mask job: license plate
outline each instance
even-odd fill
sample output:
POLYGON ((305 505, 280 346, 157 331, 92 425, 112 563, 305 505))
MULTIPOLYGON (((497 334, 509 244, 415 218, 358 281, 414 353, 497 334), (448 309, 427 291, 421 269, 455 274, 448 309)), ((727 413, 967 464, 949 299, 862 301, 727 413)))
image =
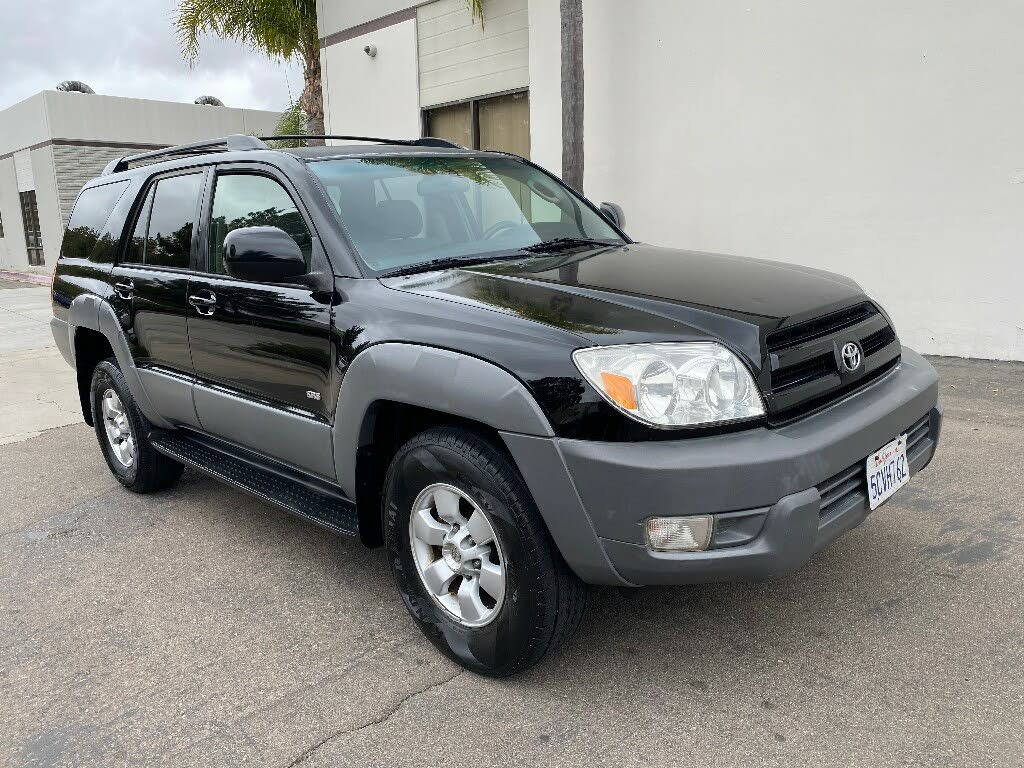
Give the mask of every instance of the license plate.
POLYGON ((891 497, 909 481, 909 466, 906 455, 907 435, 903 434, 867 458, 866 467, 870 509, 873 510, 891 497))

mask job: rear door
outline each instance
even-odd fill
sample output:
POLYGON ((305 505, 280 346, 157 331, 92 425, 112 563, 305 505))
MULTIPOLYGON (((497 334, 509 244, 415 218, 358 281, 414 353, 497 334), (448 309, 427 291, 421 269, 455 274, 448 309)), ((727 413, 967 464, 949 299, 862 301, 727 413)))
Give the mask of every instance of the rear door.
POLYGON ((186 312, 189 277, 198 248, 198 226, 202 197, 207 174, 206 169, 189 169, 153 177, 140 197, 133 212, 132 234, 112 272, 113 294, 111 301, 122 321, 126 337, 145 389, 162 416, 175 423, 194 426, 197 422, 191 399, 191 380, 193 368, 188 346, 186 312))
POLYGON ((204 431, 332 480, 334 473, 329 421, 334 405, 328 396, 332 371, 330 337, 331 311, 330 300, 299 284, 282 285, 240 280, 227 275, 223 263, 223 240, 231 230, 249 226, 279 226, 299 244, 309 269, 314 245, 313 228, 286 178, 269 166, 246 164, 219 168, 211 182, 206 211, 200 270, 189 283, 188 331, 192 362, 197 378, 194 403, 204 431))

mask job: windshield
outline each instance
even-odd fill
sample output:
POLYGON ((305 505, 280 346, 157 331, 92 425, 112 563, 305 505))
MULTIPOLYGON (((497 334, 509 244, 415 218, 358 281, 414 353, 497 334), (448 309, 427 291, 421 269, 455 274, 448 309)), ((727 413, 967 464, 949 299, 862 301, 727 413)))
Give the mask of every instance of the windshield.
POLYGON ((498 256, 559 238, 583 238, 611 243, 623 242, 613 228, 586 203, 538 169, 512 158, 421 156, 376 156, 309 162, 309 166, 323 184, 361 258, 374 271, 385 272, 440 259, 498 256))

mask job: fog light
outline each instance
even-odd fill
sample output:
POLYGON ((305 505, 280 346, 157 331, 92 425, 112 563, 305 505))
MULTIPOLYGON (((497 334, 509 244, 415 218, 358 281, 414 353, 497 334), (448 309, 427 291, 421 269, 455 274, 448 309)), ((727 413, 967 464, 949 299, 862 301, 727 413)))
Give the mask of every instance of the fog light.
POLYGON ((649 548, 658 551, 701 551, 707 549, 710 542, 713 526, 713 516, 690 516, 686 517, 665 517, 648 519, 646 525, 646 533, 649 548))

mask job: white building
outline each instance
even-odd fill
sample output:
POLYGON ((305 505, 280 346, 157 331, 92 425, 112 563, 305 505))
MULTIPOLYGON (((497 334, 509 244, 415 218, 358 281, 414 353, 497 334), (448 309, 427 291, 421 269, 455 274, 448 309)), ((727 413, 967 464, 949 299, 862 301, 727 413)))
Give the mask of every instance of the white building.
POLYGON ((272 134, 280 113, 127 98, 72 92, 44 91, 0 112, 0 267, 52 266, 58 253, 64 229, 77 194, 84 183, 97 175, 112 158, 176 144, 235 133, 272 134))
MULTIPOLYGON (((891 311, 903 341, 926 353, 1024 360, 1024 51, 1018 32, 1024 25, 1024 5, 965 0, 893 2, 685 0, 584 0, 586 195, 622 204, 631 236, 652 243, 808 264, 851 275, 891 311)), ((326 120, 329 132, 413 137, 425 129, 467 145, 516 151, 558 173, 561 160, 559 0, 485 0, 486 26, 472 25, 464 0, 319 0, 326 120)))

